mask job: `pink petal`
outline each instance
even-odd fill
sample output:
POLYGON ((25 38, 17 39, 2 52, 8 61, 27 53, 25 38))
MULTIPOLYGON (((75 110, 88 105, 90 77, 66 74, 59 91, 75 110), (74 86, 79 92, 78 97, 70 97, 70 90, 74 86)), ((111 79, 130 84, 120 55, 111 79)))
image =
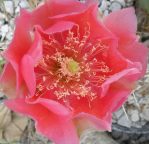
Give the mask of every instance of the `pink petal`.
POLYGON ((46 32, 49 34, 53 33, 62 32, 66 30, 70 30, 75 24, 73 22, 61 21, 51 26, 50 28, 46 29, 46 32))
MULTIPOLYGON (((132 84, 132 86, 130 86, 130 89, 126 89, 123 85, 123 88, 121 82, 119 84, 118 82, 116 83, 111 84, 111 85, 108 92, 106 96, 102 98, 100 103, 99 104, 101 105, 102 111, 103 114, 109 112, 114 112, 120 108, 125 102, 132 91, 132 90, 134 87, 135 83, 132 84)), ((125 82, 124 80, 123 82, 125 82)), ((128 82, 127 83, 128 85, 128 82)))
POLYGON ((44 30, 48 28, 51 24, 53 24, 54 23, 50 20, 46 18, 51 17, 58 15, 70 15, 82 12, 83 11, 88 8, 88 5, 90 5, 94 3, 94 4, 96 3, 97 5, 97 1, 95 2, 96 1, 87 0, 87 2, 85 4, 80 2, 76 0, 63 0, 65 1, 57 0, 47 0, 45 4, 39 7, 34 11, 33 11, 31 15, 32 15, 32 21, 34 25, 38 25, 37 24, 41 26, 44 30))
POLYGON ((69 118, 70 112, 67 108, 55 101, 49 99, 43 98, 39 98, 35 101, 30 101, 30 99, 27 100, 28 103, 33 104, 39 103, 44 106, 48 109, 54 113, 58 115, 64 116, 68 116, 69 118))
POLYGON ((90 129, 97 129, 101 131, 109 130, 110 132, 111 128, 111 117, 107 118, 110 120, 106 121, 105 119, 101 119, 96 117, 93 115, 92 115, 85 113, 81 112, 83 113, 80 113, 76 116, 74 117, 74 121, 76 125, 77 129, 78 127, 78 132, 81 133, 85 130, 90 129))
POLYGON ((105 45, 107 47, 108 47, 103 54, 103 58, 101 58, 102 55, 101 54, 96 58, 100 60, 100 59, 106 62, 106 63, 111 70, 112 75, 113 74, 117 73, 121 71, 127 67, 127 61, 121 54, 117 49, 118 49, 118 39, 115 37, 111 37, 113 38, 109 38, 101 39, 101 40, 104 46, 105 45))
POLYGON ((127 69, 123 71, 118 74, 113 75, 113 76, 106 81, 102 86, 102 97, 99 102, 98 104, 99 104, 101 110, 101 114, 103 115, 108 112, 112 112, 118 109, 125 101, 128 97, 132 90, 133 90, 136 83, 135 83, 138 78, 138 76, 140 73, 140 71, 138 69, 134 68, 130 69, 127 69))
POLYGON ((121 9, 123 10, 113 12, 106 17, 104 19, 104 23, 108 29, 116 35, 120 40, 120 41, 126 39, 128 39, 130 37, 135 37, 137 29, 137 21, 134 9, 132 8, 124 8, 126 9, 121 9))
POLYGON ((31 56, 27 55, 24 55, 23 59, 22 57, 21 66, 21 71, 25 82, 27 87, 28 87, 30 94, 30 96, 33 96, 35 92, 36 88, 36 80, 34 70, 34 62, 31 56))
MULTIPOLYGON (((52 112, 53 106, 51 107, 51 111, 41 104, 40 103, 40 102, 36 104, 27 104, 24 99, 18 99, 14 100, 9 100, 4 103, 10 108, 16 112, 19 112, 29 116, 33 118, 36 122, 36 126, 37 130, 47 137, 52 140, 57 144, 78 144, 78 138, 76 133, 75 128, 71 120, 68 120, 67 118, 68 114, 66 117, 58 115, 52 112)), ((49 107, 50 109, 50 106, 49 107)))
POLYGON ((75 23, 66 21, 60 21, 52 25, 47 29, 45 30, 41 29, 43 28, 37 25, 36 27, 35 25, 35 29, 40 33, 48 35, 48 38, 50 34, 59 33, 60 31, 60 33, 64 31, 72 29, 73 26, 75 26, 75 23))
POLYGON ((6 59, 6 60, 10 62, 12 66, 16 73, 16 90, 17 88, 18 92, 21 87, 21 85, 23 82, 22 76, 19 69, 19 64, 23 55, 27 52, 30 47, 31 43, 31 39, 29 31, 30 29, 30 22, 29 24, 30 19, 30 15, 24 10, 22 10, 20 15, 16 20, 16 27, 13 39, 10 45, 6 51, 5 50, 4 56, 6 59))
POLYGON ((85 3, 82 3, 76 0, 62 0, 64 1, 58 0, 48 0, 48 2, 47 2, 49 6, 50 9, 52 9, 51 12, 52 10, 52 15, 49 16, 54 16, 62 14, 67 15, 77 14, 78 12, 78 14, 82 12, 88 8, 89 6, 94 5, 98 5, 98 1, 96 0, 86 0, 85 3))
POLYGON ((65 21, 70 21, 75 23, 79 25, 80 34, 83 35, 85 31, 85 29, 89 24, 90 32, 90 39, 93 40, 103 38, 107 38, 113 37, 113 34, 108 30, 107 29, 99 19, 97 19, 98 15, 98 3, 97 3, 94 1, 84 4, 85 8, 81 11, 76 13, 65 14, 61 14, 51 17, 48 18, 55 23, 62 20, 65 21))
POLYGON ((125 58, 129 59, 132 63, 136 63, 137 61, 141 66, 140 73, 140 77, 141 77, 145 74, 147 65, 147 61, 148 53, 149 52, 147 48, 142 44, 138 42, 135 41, 128 45, 129 44, 124 44, 120 46, 120 49, 119 49, 121 53, 125 58))
POLYGON ((5 52, 5 56, 7 60, 13 61, 14 63, 18 64, 23 55, 27 52, 30 47, 31 43, 30 30, 30 14, 28 13, 24 10, 22 10, 20 15, 16 20, 16 27, 13 39, 9 47, 5 52))
POLYGON ((42 47, 42 40, 40 35, 38 31, 35 29, 34 33, 32 33, 33 40, 34 40, 32 45, 29 49, 27 53, 28 53, 28 56, 29 54, 32 58, 34 62, 35 65, 38 61, 39 61, 42 56, 42 50, 43 52, 42 47))
MULTIPOLYGON (((101 97, 104 97, 107 93, 108 95, 108 90, 111 84, 117 82, 123 78, 124 80, 126 77, 126 82, 127 80, 127 76, 130 76, 130 74, 133 79, 134 77, 133 81, 138 79, 138 74, 139 76, 140 72, 137 68, 133 68, 129 69, 126 69, 120 72, 113 75, 104 82, 101 87, 102 88, 101 97)), ((123 83, 124 88, 130 88, 128 87, 133 88, 129 86, 134 82, 130 82, 132 83, 123 83)))
POLYGON ((87 128, 87 125, 86 124, 81 126, 84 127, 80 129, 84 129, 83 130, 90 127, 93 127, 100 130, 110 130, 111 118, 111 111, 104 111, 104 113, 103 114, 103 110, 100 104, 101 102, 101 101, 100 97, 98 97, 94 100, 91 101, 86 98, 82 98, 79 100, 73 96, 71 98, 70 96, 69 102, 72 108, 73 108, 74 114, 74 118, 78 119, 81 118, 80 120, 83 121, 85 118, 86 123, 90 124, 87 128), (92 118, 91 116, 92 114, 92 118), (84 116, 84 119, 83 118, 84 116))
POLYGON ((1 76, 0 77, 0 88, 1 88, 3 93, 4 93, 10 98, 15 98, 16 96, 16 75, 14 70, 10 63, 9 63, 5 65, 4 70, 1 76))

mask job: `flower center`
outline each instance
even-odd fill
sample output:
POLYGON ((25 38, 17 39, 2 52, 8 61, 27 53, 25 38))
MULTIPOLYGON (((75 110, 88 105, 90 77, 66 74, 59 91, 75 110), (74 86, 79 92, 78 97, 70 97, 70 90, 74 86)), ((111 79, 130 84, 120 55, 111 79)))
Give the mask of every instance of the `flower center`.
POLYGON ((80 69, 79 64, 79 63, 72 59, 68 59, 66 62, 67 67, 69 72, 73 75, 74 75, 78 72, 79 72, 80 69))
POLYGON ((87 25, 84 30, 84 34, 81 36, 79 32, 79 26, 72 30, 60 34, 61 39, 57 41, 57 35, 50 35, 48 40, 43 38, 43 57, 38 64, 36 68, 36 77, 38 85, 37 84, 36 96, 41 96, 45 94, 50 92, 55 96, 57 100, 61 100, 61 99, 65 102, 69 102, 69 97, 74 96, 78 99, 85 98, 90 102, 97 98, 99 92, 97 90, 110 74, 111 70, 107 65, 102 59, 102 54, 106 51, 107 47, 100 39, 90 41, 90 27, 91 26, 87 25), (62 39, 62 44, 61 42, 62 39), (101 55, 101 60, 100 58, 101 55))

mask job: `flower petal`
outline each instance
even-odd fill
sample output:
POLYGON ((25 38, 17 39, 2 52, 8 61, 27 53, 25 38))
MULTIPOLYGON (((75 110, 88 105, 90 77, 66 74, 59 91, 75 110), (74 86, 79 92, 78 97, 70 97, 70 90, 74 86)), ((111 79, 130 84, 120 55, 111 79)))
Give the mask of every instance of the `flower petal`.
POLYGON ((27 54, 31 56, 34 62, 35 65, 38 61, 39 61, 42 56, 42 51, 43 53, 42 46, 42 40, 39 32, 35 29, 34 33, 32 33, 33 41, 33 42, 27 53, 27 54))
POLYGON ((33 104, 39 103, 44 106, 48 109, 54 113, 58 115, 64 116, 68 116, 69 119, 70 111, 68 109, 59 103, 53 100, 48 99, 44 98, 39 98, 35 101, 30 101, 30 99, 27 100, 28 103, 33 104))
POLYGON ((76 0, 63 0, 65 1, 57 0, 47 0, 46 3, 39 7, 34 11, 33 11, 31 15, 32 15, 32 22, 34 25, 38 25, 37 24, 41 26, 44 30, 48 28, 51 24, 53 24, 54 23, 50 20, 46 18, 48 17, 52 17, 58 15, 71 15, 82 12, 83 11, 88 8, 88 5, 90 5, 94 3, 94 4, 96 3, 97 5, 97 1, 95 0, 87 0, 87 2, 83 3, 80 2, 76 0))
POLYGON ((16 75, 14 70, 10 63, 9 63, 5 65, 4 70, 1 76, 0 77, 0 89, 2 89, 2 92, 6 94, 9 98, 15 98, 16 96, 16 75))
MULTIPOLYGON (((39 103, 33 104, 29 104, 25 102, 25 99, 18 99, 14 100, 9 100, 4 103, 10 108, 16 112, 20 112, 33 118, 36 122, 36 126, 37 130, 47 137, 52 140, 57 144, 61 144, 63 141, 63 144, 78 144, 78 138, 76 133, 75 128, 71 120, 65 119, 66 118, 58 115, 57 115, 48 109, 44 106, 39 103)), ((52 110, 52 107, 51 108, 52 110)))
POLYGON ((69 21, 73 22, 79 26, 78 28, 79 28, 80 35, 84 36, 83 34, 87 33, 89 29, 89 35, 90 41, 93 41, 98 38, 98 39, 103 38, 107 38, 113 37, 113 34, 108 30, 107 29, 99 19, 97 19, 98 15, 97 16, 98 10, 98 3, 92 2, 91 2, 79 13, 73 13, 69 15, 65 14, 61 14, 51 17, 48 18, 55 23, 62 20, 69 21), (81 26, 80 24, 81 22, 81 26))
POLYGON ((133 63, 138 62, 141 66, 140 73, 140 77, 141 77, 145 74, 147 65, 147 59, 149 50, 142 44, 136 41, 135 41, 130 44, 125 44, 121 45, 119 51, 120 49, 121 54, 127 59, 128 59, 133 63))
POLYGON ((16 90, 17 88, 18 92, 21 87, 21 85, 23 82, 22 76, 19 69, 19 64, 23 55, 27 53, 28 49, 30 48, 31 42, 30 29, 30 23, 27 21, 30 21, 30 15, 25 10, 21 10, 21 14, 20 15, 16 20, 16 27, 13 39, 7 50, 4 52, 4 56, 6 59, 6 60, 10 62, 12 66, 16 73, 16 90))
POLYGON ((23 55, 27 52, 30 47, 31 43, 30 29, 30 25, 32 24, 29 23, 30 19, 30 15, 27 11, 23 10, 21 10, 21 14, 20 15, 16 20, 16 27, 13 40, 12 41, 9 47, 5 52, 4 55, 7 60, 15 62, 16 64, 19 63, 19 62, 23 55))
POLYGON ((126 9, 121 9, 123 10, 113 12, 106 17, 104 19, 104 23, 108 29, 112 32, 118 37, 120 41, 122 41, 132 38, 136 38, 137 25, 137 21, 134 9, 132 8, 124 8, 126 9))
POLYGON ((41 29, 43 28, 37 25, 36 24, 35 28, 39 33, 45 34, 49 36, 50 34, 59 33, 60 31, 60 33, 64 31, 69 30, 75 25, 75 23, 67 21, 60 21, 50 26, 48 29, 45 30, 41 29))
POLYGON ((89 114, 85 113, 81 112, 83 113, 80 113, 74 117, 74 121, 76 125, 76 126, 78 129, 78 133, 81 134, 84 130, 91 129, 97 129, 101 131, 109 130, 110 132, 111 128, 111 117, 109 117, 109 121, 104 120, 96 117, 96 116, 89 114))
POLYGON ((71 22, 63 21, 61 21, 51 26, 50 28, 46 29, 46 32, 49 34, 53 33, 62 32, 66 30, 70 30, 75 24, 71 22))
POLYGON ((36 88, 36 80, 34 70, 34 62, 31 56, 27 55, 24 55, 23 59, 22 57, 21 66, 21 71, 25 82, 27 87, 28 87, 30 94, 30 96, 33 96, 35 92, 36 88))
POLYGON ((52 15, 50 16, 54 16, 62 14, 69 15, 71 15, 75 13, 80 13, 88 8, 89 6, 94 5, 98 5, 98 1, 96 0, 87 0, 83 3, 84 2, 80 2, 76 0, 63 0, 65 1, 57 0, 48 0, 48 2, 47 2, 52 12, 52 15))
MULTIPOLYGON (((113 75, 104 82, 101 87, 102 88, 101 97, 101 98, 105 96, 106 94, 107 93, 108 93, 109 86, 113 83, 114 83, 120 80, 120 79, 125 77, 126 79, 125 81, 127 81, 127 80, 126 76, 127 76, 131 75, 134 80, 136 80, 139 78, 135 75, 138 74, 136 75, 140 74, 140 71, 136 68, 132 68, 130 69, 126 69, 120 72, 113 75)), ((132 90, 132 87, 128 87, 132 84, 128 85, 128 83, 120 83, 126 88, 131 88, 132 90)))
POLYGON ((113 112, 119 108, 125 101, 134 88, 136 84, 137 83, 135 83, 138 78, 138 76, 140 73, 140 72, 137 68, 133 68, 131 69, 127 69, 123 71, 118 74, 113 75, 113 76, 106 81, 102 86, 102 96, 100 100, 98 103, 100 106, 101 111, 101 115, 105 115, 105 113, 109 112, 113 112))

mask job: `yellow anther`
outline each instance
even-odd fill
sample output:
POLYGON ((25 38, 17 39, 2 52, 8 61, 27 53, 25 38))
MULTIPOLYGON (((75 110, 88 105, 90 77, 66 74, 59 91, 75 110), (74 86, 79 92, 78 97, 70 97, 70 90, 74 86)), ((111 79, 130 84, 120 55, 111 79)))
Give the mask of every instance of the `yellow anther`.
POLYGON ((80 70, 79 63, 75 61, 72 59, 68 61, 67 66, 67 67, 70 73, 71 72, 73 74, 75 74, 80 70))

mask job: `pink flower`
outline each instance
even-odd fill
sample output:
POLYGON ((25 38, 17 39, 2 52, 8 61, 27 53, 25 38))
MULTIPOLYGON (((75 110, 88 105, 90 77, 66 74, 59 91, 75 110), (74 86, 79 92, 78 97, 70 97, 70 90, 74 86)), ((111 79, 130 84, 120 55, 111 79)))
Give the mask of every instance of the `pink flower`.
POLYGON ((80 143, 76 132, 90 127, 94 127, 100 130, 110 130, 111 124, 111 118, 112 112, 116 111, 125 101, 135 85, 137 80, 141 78, 145 73, 147 60, 147 49, 139 42, 136 35, 137 25, 135 13, 133 8, 129 8, 116 12, 112 13, 103 19, 98 16, 98 3, 93 0, 88 0, 84 3, 81 3, 76 0, 47 0, 44 4, 32 12, 22 10, 20 15, 16 20, 16 28, 14 37, 8 49, 4 53, 4 57, 8 61, 1 76, 1 86, 4 92, 10 99, 5 102, 8 107, 13 110, 27 115, 35 120, 37 130, 57 144, 76 144, 80 143))

